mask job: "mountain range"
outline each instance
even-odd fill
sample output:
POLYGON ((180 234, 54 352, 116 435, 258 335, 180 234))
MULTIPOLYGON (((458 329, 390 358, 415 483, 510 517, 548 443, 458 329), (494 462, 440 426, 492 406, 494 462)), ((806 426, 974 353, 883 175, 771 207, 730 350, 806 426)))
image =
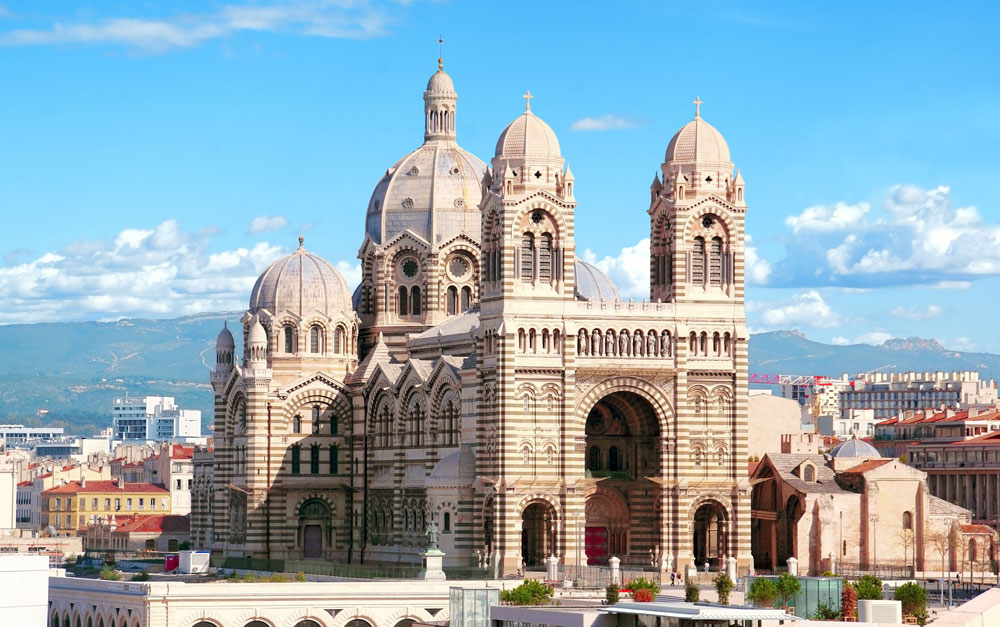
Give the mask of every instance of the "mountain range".
MULTIPOLYGON (((25 324, 0 326, 0 422, 63 426, 71 433, 90 434, 111 425, 110 410, 114 397, 152 395, 173 396, 181 407, 202 410, 205 425, 211 420, 212 392, 207 378, 214 365, 214 343, 224 321, 228 322, 239 344, 240 312, 223 312, 160 320, 126 319, 113 322, 72 322, 25 324)), ((1000 376, 1000 355, 947 350, 934 340, 915 338, 889 340, 879 346, 864 344, 841 346, 812 342, 796 331, 775 331, 750 336, 750 373, 836 376, 871 371, 933 371, 978 370, 983 377, 1000 376)))

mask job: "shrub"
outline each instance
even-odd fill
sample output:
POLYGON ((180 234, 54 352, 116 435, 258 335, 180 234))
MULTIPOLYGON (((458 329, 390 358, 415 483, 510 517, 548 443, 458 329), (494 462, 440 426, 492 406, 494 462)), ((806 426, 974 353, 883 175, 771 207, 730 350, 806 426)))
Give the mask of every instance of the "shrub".
POLYGON ((835 620, 840 617, 840 612, 822 602, 818 602, 814 616, 815 619, 820 620, 835 620))
POLYGON ((524 581, 521 585, 509 590, 504 590, 501 594, 501 601, 508 605, 544 605, 549 603, 554 591, 552 587, 542 584, 536 580, 529 579, 524 581))
POLYGON ((926 609, 927 603, 926 592, 921 586, 914 582, 908 582, 896 588, 894 596, 895 600, 900 601, 902 606, 902 611, 904 615, 916 616, 917 612, 926 609))
POLYGON ((651 602, 655 599, 655 595, 650 589, 646 588, 640 588, 633 591, 633 600, 636 602, 651 602))
POLYGON ((109 566, 105 566, 100 572, 97 576, 102 580, 117 581, 121 580, 121 574, 113 569, 109 566))
POLYGON ((777 587, 778 595, 782 598, 783 606, 788 607, 794 600, 801 588, 801 584, 797 578, 784 572, 779 578, 777 582, 777 587))
POLYGON ((864 575, 857 580, 855 584, 858 600, 880 600, 883 598, 882 593, 882 581, 877 577, 870 575, 864 575))
POLYGON ((612 582, 606 587, 605 594, 605 599, 608 606, 613 605, 619 602, 620 597, 619 588, 618 584, 612 582))
POLYGON ((299 582, 306 582, 307 578, 304 572, 302 571, 298 571, 296 575, 296 580, 299 582))
POLYGON ((700 591, 698 585, 689 578, 686 580, 685 587, 685 602, 698 602, 700 599, 700 591))
POLYGON ((758 606, 767 608, 773 606, 775 599, 780 595, 777 586, 772 580, 765 578, 758 578, 753 581, 747 598, 752 601, 758 606))
POLYGON ((632 590, 646 589, 651 591, 654 596, 660 592, 660 586, 654 581, 643 578, 640 578, 629 581, 626 587, 632 590))
POLYGON ((823 572, 821 576, 824 577, 837 577, 836 573, 833 572, 829 570, 827 570, 823 572))
POLYGON ((178 549, 182 551, 190 550, 191 548, 191 544, 190 542, 185 540, 185 541, 181 542, 179 545, 178 549))
POLYGON ((855 616, 857 604, 857 593, 855 588, 849 581, 844 581, 841 600, 841 619, 845 621, 853 621, 855 616))
POLYGON ((718 603, 728 606, 730 594, 735 587, 734 583, 727 573, 721 572, 713 579, 718 596, 718 603))
POLYGON ((140 573, 136 574, 132 579, 132 581, 147 581, 151 578, 149 574, 144 568, 140 573))

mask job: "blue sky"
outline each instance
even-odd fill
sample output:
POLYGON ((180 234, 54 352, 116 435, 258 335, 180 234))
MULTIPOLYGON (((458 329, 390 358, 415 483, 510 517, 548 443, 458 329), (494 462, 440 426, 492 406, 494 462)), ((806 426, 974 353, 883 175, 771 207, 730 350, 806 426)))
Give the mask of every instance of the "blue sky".
POLYGON ((523 108, 522 92, 532 90, 534 111, 554 128, 577 180, 577 251, 603 266, 627 294, 641 298, 645 292, 648 186, 672 134, 692 117, 694 97, 703 99, 702 115, 723 133, 746 180, 752 251, 747 313, 752 332, 795 327, 818 341, 843 343, 909 336, 935 337, 950 349, 1000 351, 991 315, 1000 281, 1000 212, 997 207, 1000 50, 994 27, 1000 12, 992 3, 536 2, 303 1, 297 2, 9 2, 0 7, 0 214, 0 289, 6 296, 0 323, 173 315, 243 307, 256 274, 305 233, 307 247, 337 264, 355 282, 365 209, 371 190, 386 168, 422 141, 422 89, 436 65, 438 33, 445 37, 445 65, 459 91, 458 138, 462 146, 488 161, 499 133, 523 108))

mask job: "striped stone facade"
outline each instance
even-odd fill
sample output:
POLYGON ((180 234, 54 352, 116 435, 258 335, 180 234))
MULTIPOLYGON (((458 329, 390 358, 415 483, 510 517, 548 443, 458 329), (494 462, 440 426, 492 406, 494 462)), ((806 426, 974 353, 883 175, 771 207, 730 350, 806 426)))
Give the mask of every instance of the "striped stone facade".
POLYGON ((284 314, 251 307, 245 316, 244 364, 226 363, 224 344, 213 382, 216 392, 216 440, 211 547, 228 555, 294 559, 311 558, 370 563, 419 563, 430 523, 437 525, 446 566, 491 566, 497 574, 513 573, 555 554, 566 565, 605 563, 614 554, 628 564, 656 564, 665 571, 707 561, 716 569, 729 557, 750 564, 750 489, 747 478, 747 336, 744 313, 744 184, 719 133, 697 116, 676 134, 651 189, 651 300, 623 302, 606 276, 576 258, 574 177, 562 157, 556 135, 528 109, 503 131, 481 188, 480 231, 431 242, 412 230, 390 233, 384 217, 376 243, 370 226, 360 253, 364 277, 351 307, 284 314), (345 330, 344 351, 306 351, 313 323, 345 330), (419 317, 401 304, 417 288, 421 301, 419 317), (447 299, 470 287, 469 307, 455 308, 447 299), (290 323, 296 328, 293 345, 279 330, 290 323))

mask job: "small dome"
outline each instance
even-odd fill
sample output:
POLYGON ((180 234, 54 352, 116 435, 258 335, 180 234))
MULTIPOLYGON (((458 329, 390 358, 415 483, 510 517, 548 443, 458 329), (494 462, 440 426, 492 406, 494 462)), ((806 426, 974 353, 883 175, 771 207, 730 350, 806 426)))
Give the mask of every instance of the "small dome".
POLYGON ((235 347, 234 338, 227 325, 224 321, 224 327, 218 335, 216 345, 217 349, 234 349, 235 347))
POLYGON ((855 436, 831 450, 830 454, 831 458, 881 458, 880 452, 871 445, 855 436))
POLYGON ((454 94, 455 92, 453 81, 450 76, 441 69, 437 70, 428 81, 426 91, 433 93, 441 93, 454 94))
POLYGON ((301 317, 305 317, 317 310, 329 315, 352 310, 350 293, 345 279, 329 262, 304 250, 300 236, 300 246, 295 252, 276 261, 261 274, 252 291, 249 304, 252 313, 264 308, 272 313, 288 310, 301 317))
POLYGON ((256 343, 267 344, 267 334, 261 323, 259 318, 255 316, 254 321, 248 335, 249 343, 253 344, 256 343))
POLYGON ((495 157, 536 157, 561 159, 560 147, 556 135, 549 125, 535 115, 531 111, 527 110, 507 126, 501 134, 496 145, 495 157))
POLYGON ((585 301, 621 301, 617 288, 608 276, 595 266, 576 259, 575 264, 575 282, 574 293, 576 300, 585 301))
POLYGON ((728 145, 720 132, 697 115, 694 119, 689 122, 674 135, 668 146, 664 161, 673 162, 715 164, 731 164, 728 145))

